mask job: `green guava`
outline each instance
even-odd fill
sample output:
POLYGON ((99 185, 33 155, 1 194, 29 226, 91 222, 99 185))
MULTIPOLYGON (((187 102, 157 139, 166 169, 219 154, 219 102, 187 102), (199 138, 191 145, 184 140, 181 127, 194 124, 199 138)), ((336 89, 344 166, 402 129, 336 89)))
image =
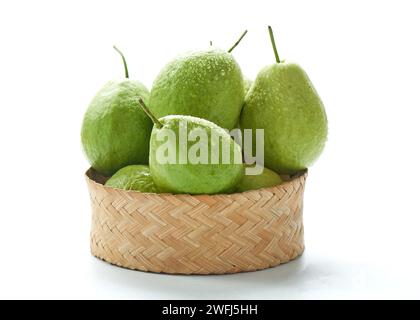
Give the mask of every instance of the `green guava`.
MULTIPOLYGON (((148 164, 149 141, 153 123, 139 106, 137 101, 140 97, 147 102, 149 98, 149 93, 146 87, 140 81, 125 79, 110 81, 98 92, 91 102, 84 116, 81 132, 82 145, 86 156, 92 167, 97 171, 107 176, 111 175, 121 168, 131 164, 148 164)), ((128 72, 126 67, 126 78, 128 76, 128 72)))
POLYGON ((205 51, 191 52, 178 56, 163 68, 153 83, 150 98, 150 110, 159 118, 164 116, 177 114, 194 116, 211 121, 223 128, 232 129, 238 121, 244 100, 244 84, 241 69, 231 53, 230 53, 239 41, 229 51, 211 48, 205 51))
POLYGON ((263 168, 263 172, 258 175, 244 175, 240 182, 234 187, 234 192, 242 192, 250 190, 254 190, 264 188, 268 188, 282 183, 281 177, 275 172, 267 168, 263 168))
POLYGON ((244 172, 244 167, 242 163, 241 148, 224 129, 209 121, 195 117, 180 115, 171 115, 156 119, 143 103, 144 108, 153 119, 155 124, 152 131, 150 145, 149 162, 150 170, 156 185, 163 192, 194 194, 210 194, 221 193, 229 190, 233 187, 242 179, 244 172), (163 162, 163 156, 173 159, 173 161, 163 162), (186 140, 181 137, 184 129, 186 140), (173 139, 169 139, 171 131, 173 139), (213 140, 212 135, 218 138, 213 140), (225 154, 229 159, 224 158, 225 154))
POLYGON ((123 168, 117 171, 104 185, 120 189, 140 191, 142 192, 157 193, 158 190, 152 178, 149 167, 145 165, 131 165, 123 168))
POLYGON ((308 76, 300 66, 294 63, 287 63, 279 60, 271 29, 270 33, 277 63, 263 68, 259 73, 254 83, 246 97, 240 120, 241 129, 253 129, 264 129, 264 148, 265 166, 281 174, 293 174, 310 166, 322 153, 327 137, 328 128, 326 115, 323 104, 308 76))

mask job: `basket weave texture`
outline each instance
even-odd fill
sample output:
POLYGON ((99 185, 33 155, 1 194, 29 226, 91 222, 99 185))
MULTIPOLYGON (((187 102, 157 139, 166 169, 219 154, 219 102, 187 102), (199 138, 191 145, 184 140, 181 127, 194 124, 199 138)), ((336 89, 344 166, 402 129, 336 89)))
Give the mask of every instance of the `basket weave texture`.
POLYGON ((301 255, 304 249, 302 214, 304 188, 307 172, 274 187, 234 194, 206 195, 189 195, 155 194, 122 190, 103 186, 104 179, 90 168, 85 174, 90 194, 92 210, 91 251, 94 256, 119 266, 145 271, 181 274, 218 274, 233 273, 263 269, 287 262, 301 255))

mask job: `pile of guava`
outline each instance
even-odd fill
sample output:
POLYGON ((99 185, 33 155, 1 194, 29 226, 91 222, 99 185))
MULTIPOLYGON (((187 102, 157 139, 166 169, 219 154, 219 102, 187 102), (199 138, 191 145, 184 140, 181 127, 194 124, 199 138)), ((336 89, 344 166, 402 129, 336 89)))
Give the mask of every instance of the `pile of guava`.
POLYGON ((276 47, 272 29, 268 27, 269 34, 275 57, 275 63, 262 68, 253 82, 245 78, 232 53, 246 33, 246 30, 229 50, 217 49, 211 45, 207 50, 190 52, 179 55, 165 65, 155 79, 150 92, 140 81, 130 79, 126 59, 120 50, 114 47, 122 57, 125 70, 125 78, 109 81, 93 98, 84 116, 81 132, 83 150, 93 170, 107 178, 105 186, 142 192, 159 193, 210 194, 243 192, 281 184, 284 180, 303 171, 315 162, 323 150, 327 137, 327 119, 323 104, 308 76, 298 64, 280 60, 276 47))

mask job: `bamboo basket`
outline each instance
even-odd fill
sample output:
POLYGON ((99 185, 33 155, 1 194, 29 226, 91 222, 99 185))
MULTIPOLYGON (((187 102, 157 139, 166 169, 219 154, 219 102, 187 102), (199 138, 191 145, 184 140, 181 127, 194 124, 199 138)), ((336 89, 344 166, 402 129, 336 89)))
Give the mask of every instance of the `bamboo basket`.
POLYGON ((207 195, 165 194, 156 194, 122 190, 104 186, 105 178, 96 173, 93 169, 89 169, 86 174, 92 209, 91 250, 93 255, 112 264, 127 268, 160 273, 181 274, 224 274, 259 270, 285 263, 301 255, 304 249, 302 214, 304 186, 307 175, 306 171, 277 186, 234 194, 207 195))

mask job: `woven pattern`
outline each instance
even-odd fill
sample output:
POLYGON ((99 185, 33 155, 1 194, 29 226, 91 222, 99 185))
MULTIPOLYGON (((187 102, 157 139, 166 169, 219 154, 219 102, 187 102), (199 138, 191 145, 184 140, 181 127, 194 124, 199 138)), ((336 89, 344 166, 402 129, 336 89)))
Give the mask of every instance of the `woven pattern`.
POLYGON ((304 249, 302 216, 303 194, 307 173, 275 187, 227 195, 187 195, 151 194, 121 190, 103 186, 100 177, 91 169, 85 174, 91 198, 92 212, 91 249, 93 255, 118 266, 146 271, 183 274, 220 274, 259 270, 290 261, 300 255, 304 249))

